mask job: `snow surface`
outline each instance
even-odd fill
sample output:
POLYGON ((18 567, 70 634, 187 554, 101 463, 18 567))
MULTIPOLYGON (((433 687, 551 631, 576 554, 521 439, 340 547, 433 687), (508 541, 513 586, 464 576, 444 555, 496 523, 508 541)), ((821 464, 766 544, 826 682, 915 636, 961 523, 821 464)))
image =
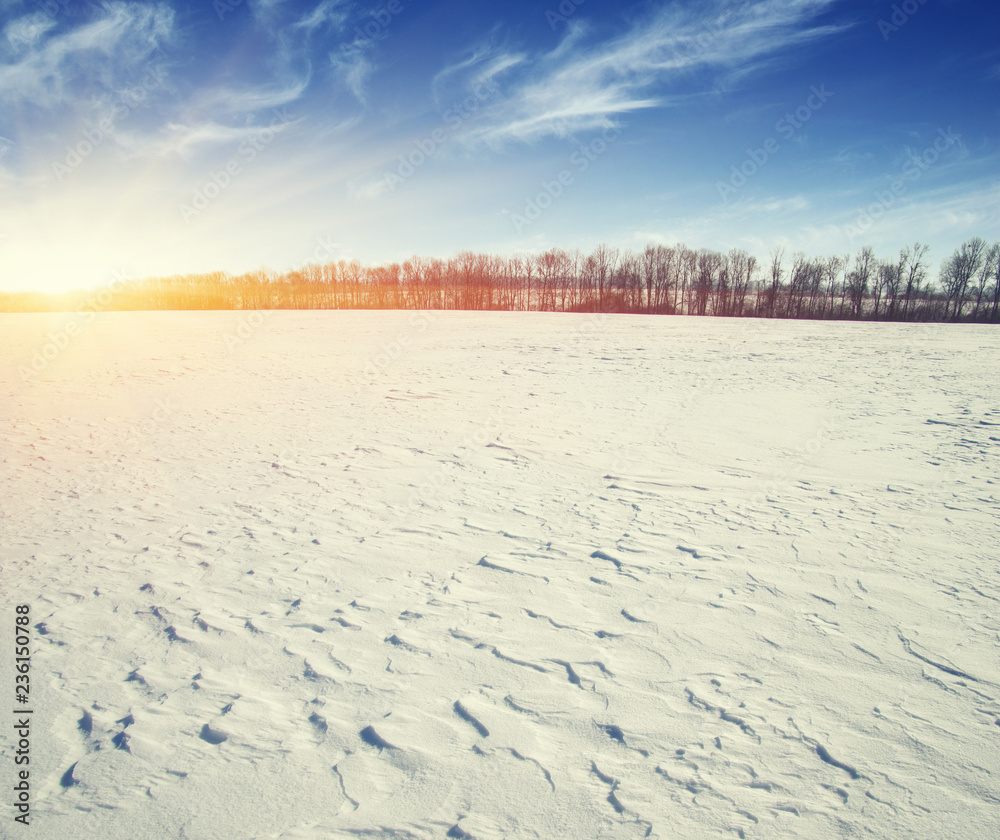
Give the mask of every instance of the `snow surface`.
MULTIPOLYGON (((12 730, 2 726, 2 836, 44 840, 338 838, 1000 838, 1000 572, 997 553, 1000 331, 987 327, 502 313, 323 312, 102 313, 91 324, 71 315, 1 315, 3 467, 1 613, 10 623, 15 603, 30 603, 33 623, 33 826, 12 823, 12 730), (26 383, 18 373, 72 321, 80 328, 26 383)), ((12 694, 12 650, 1 652, 4 695, 12 694)))

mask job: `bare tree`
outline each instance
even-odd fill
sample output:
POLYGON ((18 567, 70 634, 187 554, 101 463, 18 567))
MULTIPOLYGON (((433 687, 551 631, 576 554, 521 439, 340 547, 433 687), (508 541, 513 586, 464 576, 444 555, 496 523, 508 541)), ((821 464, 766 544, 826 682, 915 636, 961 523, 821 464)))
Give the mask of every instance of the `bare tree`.
POLYGON ((651 312, 654 308, 654 296, 659 285, 658 273, 660 268, 660 262, 658 258, 658 249, 663 246, 654 246, 650 244, 645 249, 641 259, 642 281, 645 289, 646 297, 645 310, 651 312))
POLYGON ((717 252, 706 249, 702 249, 697 255, 697 263, 695 279, 694 314, 701 315, 707 314, 708 304, 722 264, 722 255, 717 252))
POLYGON ((680 311, 688 315, 692 310, 691 300, 696 277, 697 259, 697 252, 681 244, 679 248, 679 258, 678 275, 680 291, 680 311))
POLYGON ((997 257, 998 244, 994 244, 986 251, 980 268, 974 277, 976 300, 972 316, 974 320, 980 320, 980 309, 984 300, 988 301, 988 284, 994 273, 994 263, 997 257))
POLYGON ((784 256, 784 249, 780 247, 776 247, 771 253, 770 276, 770 284, 765 297, 768 316, 772 318, 776 316, 776 308, 784 274, 782 263, 784 256))
POLYGON ((872 292, 873 304, 873 318, 878 319, 882 298, 888 294, 888 288, 893 284, 893 276, 896 271, 896 264, 888 261, 878 261, 873 274, 872 292))
POLYGON ((829 296, 829 302, 830 316, 835 318, 834 307, 837 294, 840 289, 838 285, 837 279, 844 270, 848 262, 848 257, 844 256, 831 256, 826 259, 823 264, 823 274, 829 296))
POLYGON ((847 288, 847 293, 851 301, 854 317, 860 319, 863 314, 864 303, 869 291, 870 284, 875 266, 874 249, 870 246, 866 246, 856 255, 854 267, 845 280, 847 288))
POLYGON ((786 310, 787 317, 801 318, 803 304, 809 285, 809 262, 803 252, 796 252, 792 258, 792 267, 789 275, 788 292, 788 300, 786 310))
POLYGON ((617 249, 610 248, 604 243, 597 246, 589 259, 592 260, 592 277, 597 293, 597 303, 599 308, 603 310, 606 304, 606 299, 609 292, 620 255, 617 249))
POLYGON ((996 242, 991 248, 993 284, 992 289, 992 309, 990 318, 991 322, 997 323, 1000 312, 1000 242, 996 242))
POLYGON ((973 237, 958 248, 941 266, 941 279, 946 297, 945 318, 951 317, 956 320, 962 316, 968 293, 970 280, 980 271, 988 253, 987 243, 981 237, 973 237))
POLYGON ((620 253, 618 261, 613 274, 612 284, 618 309, 625 311, 638 311, 641 307, 642 281, 642 267, 639 257, 628 251, 620 253))
POLYGON ((560 285, 560 308, 565 311, 568 306, 572 306, 578 302, 582 283, 581 278, 583 258, 579 249, 575 249, 565 254, 565 272, 563 281, 560 285))
POLYGON ((731 314, 738 316, 745 314, 746 299, 757 271, 757 260, 746 251, 734 248, 728 253, 729 280, 731 287, 731 314))
POLYGON ((557 305, 557 296, 565 271, 566 255, 562 250, 553 248, 538 257, 537 262, 539 273, 540 309, 544 311, 556 310, 557 305))
POLYGON ((905 281, 903 315, 904 320, 908 319, 911 301, 919 294, 921 284, 926 278, 927 267, 925 262, 930 247, 917 242, 911 248, 903 248, 900 254, 900 263, 905 265, 905 281))
POLYGON ((674 312, 674 307, 668 300, 671 289, 675 288, 677 267, 677 250, 659 244, 655 250, 655 296, 652 311, 660 312, 665 311, 674 312))

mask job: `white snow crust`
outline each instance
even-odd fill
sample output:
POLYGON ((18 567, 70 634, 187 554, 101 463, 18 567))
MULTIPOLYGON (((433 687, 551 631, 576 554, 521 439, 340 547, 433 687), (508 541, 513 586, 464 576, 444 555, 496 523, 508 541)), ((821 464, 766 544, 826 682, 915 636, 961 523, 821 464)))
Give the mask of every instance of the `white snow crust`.
MULTIPOLYGON (((3 442, 0 613, 10 625, 16 603, 32 606, 32 828, 12 822, 13 731, 0 734, 0 836, 52 840, 320 840, 324 838, 897 838, 1000 838, 1000 579, 997 481, 1000 434, 1000 330, 975 326, 786 322, 608 315, 410 312, 154 313, 0 316, 3 442), (33 368, 32 361, 73 320, 79 330, 33 368)), ((12 632, 7 635, 0 690, 12 695, 12 632)))

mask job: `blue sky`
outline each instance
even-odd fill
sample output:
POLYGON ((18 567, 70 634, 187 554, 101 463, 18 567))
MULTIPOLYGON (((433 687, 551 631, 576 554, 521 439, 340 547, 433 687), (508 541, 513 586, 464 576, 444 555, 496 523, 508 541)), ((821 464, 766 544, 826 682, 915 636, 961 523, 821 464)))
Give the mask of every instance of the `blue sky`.
POLYGON ((795 0, 748 2, 507 2, 400 0, 389 2, 230 0, 160 3, 0 0, 0 288, 49 291, 109 284, 120 278, 267 267, 283 271, 313 259, 385 262, 416 254, 445 257, 466 249, 507 254, 608 244, 638 249, 653 241, 722 249, 745 247, 763 259, 775 245, 816 255, 853 252, 870 243, 885 258, 916 240, 930 244, 934 264, 970 236, 1000 239, 1000 9, 974 0, 795 0))

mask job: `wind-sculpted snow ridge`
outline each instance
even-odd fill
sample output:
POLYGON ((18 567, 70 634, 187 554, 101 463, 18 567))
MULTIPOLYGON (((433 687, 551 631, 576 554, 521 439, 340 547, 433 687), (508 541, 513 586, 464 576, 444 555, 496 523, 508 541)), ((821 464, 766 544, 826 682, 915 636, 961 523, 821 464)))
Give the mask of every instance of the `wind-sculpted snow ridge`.
POLYGON ((1000 334, 991 328, 440 312, 430 329, 413 332, 406 312, 280 312, 234 344, 240 313, 105 313, 29 382, 17 375, 59 316, 3 316, 3 478, 0 591, 6 616, 17 603, 31 604, 36 727, 32 743, 32 834, 40 840, 423 838, 896 838, 994 837, 1000 798, 1000 580, 996 560, 1000 334), (369 364, 390 344, 406 348, 385 364, 369 364))

